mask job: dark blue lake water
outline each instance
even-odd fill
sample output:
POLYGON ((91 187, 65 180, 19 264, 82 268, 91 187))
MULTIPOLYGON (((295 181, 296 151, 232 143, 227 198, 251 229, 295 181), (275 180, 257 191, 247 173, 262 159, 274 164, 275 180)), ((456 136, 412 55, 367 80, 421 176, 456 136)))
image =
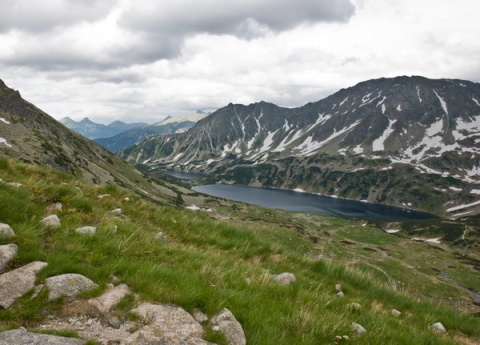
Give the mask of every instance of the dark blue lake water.
POLYGON ((355 218, 385 220, 391 221, 395 220, 422 219, 437 218, 434 215, 401 208, 349 200, 293 191, 236 185, 215 184, 211 185, 194 186, 193 190, 209 195, 270 208, 306 212, 314 212, 334 216, 348 218, 355 218))
POLYGON ((189 180, 195 180, 206 176, 205 174, 199 173, 194 173, 186 172, 171 170, 164 170, 163 172, 171 176, 173 176, 180 179, 189 180))

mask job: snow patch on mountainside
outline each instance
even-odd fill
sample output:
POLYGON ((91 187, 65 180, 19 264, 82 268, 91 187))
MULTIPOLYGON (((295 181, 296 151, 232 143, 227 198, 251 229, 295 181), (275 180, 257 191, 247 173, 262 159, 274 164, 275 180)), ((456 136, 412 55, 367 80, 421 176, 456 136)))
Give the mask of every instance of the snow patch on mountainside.
POLYGON ((444 111, 448 116, 448 111, 446 102, 445 101, 434 89, 433 91, 439 100, 444 111))
POLYGON ((306 133, 310 131, 315 128, 315 127, 324 123, 331 118, 331 115, 329 114, 327 115, 323 114, 319 114, 319 117, 315 123, 308 127, 309 128, 305 131, 306 133))
POLYGON ((6 124, 12 124, 4 118, 2 117, 0 117, 0 121, 5 123, 6 124))
POLYGON ((2 144, 2 143, 9 147, 11 147, 13 146, 9 144, 5 138, 0 137, 0 144, 2 144))
POLYGON ((446 211, 448 212, 452 212, 463 209, 478 205, 480 204, 480 200, 469 204, 461 205, 447 209, 446 211))
POLYGON ((393 125, 398 121, 396 120, 390 120, 389 118, 389 126, 388 126, 380 137, 373 141, 372 146, 373 151, 383 151, 384 149, 384 144, 385 140, 389 137, 390 134, 394 132, 393 125))
POLYGON ((309 136, 304 142, 303 144, 299 145, 296 149, 301 151, 301 155, 309 155, 314 153, 314 151, 320 148, 327 143, 341 135, 351 130, 355 127, 360 123, 360 121, 356 121, 356 122, 349 126, 337 132, 334 129, 334 133, 331 136, 324 140, 319 142, 313 140, 313 135, 309 136))
POLYGON ((360 145, 357 145, 354 149, 353 147, 353 152, 356 154, 361 154, 365 151, 364 150, 360 145))
POLYGON ((473 117, 472 121, 466 121, 460 118, 456 120, 456 129, 452 131, 452 135, 454 136, 455 140, 462 140, 469 137, 476 136, 480 136, 480 115, 476 115, 478 116, 473 117))
POLYGON ((298 130, 296 131, 291 133, 283 139, 281 143, 273 150, 271 151, 276 152, 280 152, 284 151, 287 147, 298 139, 302 136, 303 132, 302 130, 298 130))
POLYGON ((417 93, 417 97, 418 97, 420 103, 422 103, 422 98, 420 96, 420 89, 417 85, 416 89, 417 93))

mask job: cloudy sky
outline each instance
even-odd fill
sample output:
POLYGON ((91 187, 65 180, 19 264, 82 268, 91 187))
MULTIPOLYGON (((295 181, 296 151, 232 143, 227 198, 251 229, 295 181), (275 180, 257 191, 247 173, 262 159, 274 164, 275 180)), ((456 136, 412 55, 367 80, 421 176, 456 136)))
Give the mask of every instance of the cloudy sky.
POLYGON ((118 119, 128 122, 140 121, 155 122, 168 115, 183 115, 199 109, 212 111, 231 102, 246 104, 263 100, 287 107, 293 107, 321 99, 343 88, 367 79, 405 75, 421 75, 431 78, 458 78, 480 82, 480 27, 479 22, 480 0, 174 0, 0 0, 0 77, 7 85, 20 91, 22 96, 57 119, 67 116, 77 120, 87 117, 97 122, 108 123, 118 119))

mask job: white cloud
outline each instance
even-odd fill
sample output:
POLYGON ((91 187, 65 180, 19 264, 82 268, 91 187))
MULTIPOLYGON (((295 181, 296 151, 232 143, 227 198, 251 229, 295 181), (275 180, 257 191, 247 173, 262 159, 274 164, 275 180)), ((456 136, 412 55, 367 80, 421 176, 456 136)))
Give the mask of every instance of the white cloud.
POLYGON ((328 7, 332 2, 307 0, 291 1, 266 0, 222 1, 167 0, 134 2, 130 0, 91 1, 91 6, 83 6, 84 2, 63 0, 17 1, 25 11, 25 18, 18 18, 19 10, 8 7, 9 1, 0 0, 6 11, 0 14, 0 76, 9 86, 19 89, 24 97, 57 118, 68 116, 78 119, 86 116, 105 122, 121 119, 129 121, 145 120, 154 121, 167 115, 183 114, 199 109, 212 110, 230 103, 248 103, 263 100, 286 106, 299 106, 311 101, 316 101, 340 89, 368 79, 401 75, 422 75, 432 78, 458 78, 480 81, 480 68, 476 62, 480 52, 480 44, 476 42, 480 32, 476 17, 480 4, 477 0, 462 0, 461 5, 448 0, 354 0, 354 9, 347 0, 334 2, 338 7, 328 7), (35 18, 35 10, 41 15, 47 13, 44 18, 35 18), (28 2, 36 5, 27 9, 28 2))

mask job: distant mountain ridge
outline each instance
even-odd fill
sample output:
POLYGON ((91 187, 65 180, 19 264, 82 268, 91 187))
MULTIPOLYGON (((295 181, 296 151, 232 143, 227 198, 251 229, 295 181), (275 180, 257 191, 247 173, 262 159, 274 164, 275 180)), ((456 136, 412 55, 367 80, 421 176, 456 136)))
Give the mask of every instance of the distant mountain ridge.
POLYGON ((117 152, 135 144, 136 143, 149 137, 155 135, 163 135, 183 132, 194 126, 197 121, 202 119, 209 114, 201 112, 197 112, 197 113, 176 117, 169 116, 163 120, 152 125, 144 126, 127 130, 120 133, 112 137, 106 138, 98 138, 93 140, 111 152, 117 152))
POLYGON ((80 134, 90 139, 103 138, 108 138, 130 129, 146 126, 149 124, 141 122, 137 123, 125 123, 121 121, 115 121, 107 125, 99 124, 92 121, 87 117, 77 122, 68 117, 66 117, 59 120, 62 124, 80 134))
POLYGON ((299 188, 313 192, 349 198, 416 208, 441 213, 456 207, 475 204, 471 207, 459 208, 458 213, 475 213, 480 211, 475 203, 479 200, 480 185, 480 84, 462 80, 433 80, 422 77, 398 77, 366 81, 338 92, 322 100, 294 109, 282 108, 267 102, 246 105, 231 104, 214 112, 186 133, 161 137, 152 137, 123 152, 130 161, 161 167, 167 165, 178 169, 213 173, 221 181, 295 189, 299 188))

